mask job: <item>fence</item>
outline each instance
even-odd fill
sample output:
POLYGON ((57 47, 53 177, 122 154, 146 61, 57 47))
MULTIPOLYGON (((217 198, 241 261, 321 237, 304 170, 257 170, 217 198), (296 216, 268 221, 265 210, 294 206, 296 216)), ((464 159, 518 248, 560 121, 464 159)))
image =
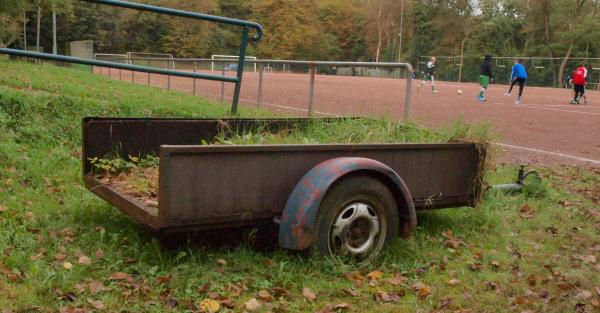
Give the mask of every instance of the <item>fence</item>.
MULTIPOLYGON (((307 112, 309 116, 314 116, 314 102, 315 74, 346 76, 362 76, 360 75, 396 78, 406 78, 406 91, 404 97, 404 120, 409 119, 412 93, 413 67, 407 63, 344 62, 322 61, 276 60, 245 60, 244 71, 252 72, 257 65, 258 67, 257 107, 263 108, 263 93, 264 81, 263 76, 264 72, 274 73, 300 73, 309 75, 308 89, 307 112)), ((114 58, 109 60, 117 63, 136 64, 162 67, 167 62, 174 62, 175 69, 182 71, 189 71, 198 72, 202 71, 213 72, 220 72, 221 76, 226 76, 227 71, 238 71, 227 66, 231 64, 236 64, 234 59, 211 59, 205 58, 185 59, 177 58, 173 59, 159 58, 114 58)), ((110 73, 111 69, 98 68, 98 72, 108 71, 110 78, 117 74, 119 79, 123 80, 122 71, 118 70, 118 74, 110 73)), ((220 91, 220 101, 225 102, 225 85, 221 82, 220 91)), ((166 88, 172 89, 171 76, 167 76, 166 88)), ((194 78, 191 92, 196 95, 197 83, 194 78)), ((150 73, 146 73, 145 83, 150 85, 151 79, 150 73)), ((132 83, 137 82, 133 71, 130 76, 132 83)))
MULTIPOLYGON (((515 60, 522 59, 524 64, 527 68, 528 74, 527 84, 532 86, 551 87, 563 86, 558 80, 560 67, 563 58, 525 57, 494 57, 492 61, 494 77, 496 83, 508 84, 510 79, 511 71, 515 60)), ((461 66, 460 56, 438 56, 436 64, 436 79, 445 81, 479 82, 480 68, 483 57, 465 56, 461 66)), ((567 63, 563 77, 567 77, 579 64, 589 64, 591 68, 590 75, 588 83, 598 88, 600 87, 600 58, 571 58, 567 63)), ((421 56, 416 67, 416 71, 418 75, 425 71, 427 61, 430 59, 430 56, 421 56)))

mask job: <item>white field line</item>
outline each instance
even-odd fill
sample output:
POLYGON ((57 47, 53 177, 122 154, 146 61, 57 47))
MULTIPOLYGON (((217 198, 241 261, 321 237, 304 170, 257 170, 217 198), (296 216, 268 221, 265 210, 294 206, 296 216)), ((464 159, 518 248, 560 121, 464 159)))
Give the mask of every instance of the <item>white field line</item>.
POLYGON ((513 145, 501 143, 493 142, 491 143, 502 147, 517 149, 524 150, 541 154, 543 154, 561 157, 579 161, 584 162, 600 165, 600 160, 589 159, 561 153, 542 150, 513 145))
POLYGON ((539 107, 529 106, 529 107, 525 105, 521 106, 518 106, 525 109, 531 109, 544 110, 555 111, 571 113, 589 115, 600 115, 600 113, 592 112, 575 111, 571 110, 557 109, 543 107, 539 107))

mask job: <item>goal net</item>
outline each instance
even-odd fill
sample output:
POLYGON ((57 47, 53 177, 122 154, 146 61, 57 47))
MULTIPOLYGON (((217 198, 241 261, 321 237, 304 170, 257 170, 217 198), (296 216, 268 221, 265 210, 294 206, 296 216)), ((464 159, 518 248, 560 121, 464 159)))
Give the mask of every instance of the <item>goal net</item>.
POLYGON ((169 69, 176 69, 174 58, 172 54, 164 53, 133 52, 127 52, 127 57, 130 63, 131 64, 169 69))
POLYGON ((121 63, 130 64, 128 60, 128 58, 126 54, 119 54, 99 53, 95 53, 94 55, 94 59, 98 60, 114 62, 121 63))
MULTIPOLYGON (((226 68, 231 63, 236 63, 240 60, 238 55, 211 55, 211 70, 222 70, 224 66, 226 68)), ((245 64, 246 70, 250 66, 255 73, 257 70, 257 65, 255 62, 251 62, 251 64, 245 64)), ((244 60, 252 60, 256 61, 258 57, 250 56, 246 56, 244 60)))

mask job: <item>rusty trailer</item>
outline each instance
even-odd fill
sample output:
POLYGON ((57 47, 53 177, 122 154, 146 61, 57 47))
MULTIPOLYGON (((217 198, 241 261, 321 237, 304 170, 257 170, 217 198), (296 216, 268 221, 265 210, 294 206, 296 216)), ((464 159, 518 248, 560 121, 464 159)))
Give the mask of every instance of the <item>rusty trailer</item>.
POLYGON ((268 221, 279 224, 279 246, 295 250, 314 249, 325 254, 346 254, 364 258, 376 255, 386 243, 399 234, 407 234, 416 226, 416 211, 452 207, 475 205, 483 187, 481 181, 485 152, 473 143, 409 144, 235 145, 199 145, 202 140, 211 142, 224 128, 234 132, 257 129, 274 132, 307 125, 311 119, 155 119, 85 118, 83 122, 83 178, 88 189, 126 214, 135 221, 158 233, 183 232, 243 226, 268 221), (103 157, 116 152, 122 157, 153 155, 159 156, 158 208, 151 207, 103 182, 94 175, 90 159, 103 157))

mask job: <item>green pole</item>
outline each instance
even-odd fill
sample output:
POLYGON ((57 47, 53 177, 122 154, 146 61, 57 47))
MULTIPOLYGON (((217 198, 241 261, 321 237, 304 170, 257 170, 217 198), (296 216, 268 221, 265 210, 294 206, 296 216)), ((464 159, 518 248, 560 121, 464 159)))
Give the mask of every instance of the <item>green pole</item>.
POLYGON ((235 87, 232 104, 231 113, 233 114, 237 114, 239 99, 241 88, 243 72, 247 45, 248 45, 249 28, 248 26, 244 26, 243 30, 241 43, 240 48, 240 53, 238 62, 237 75, 237 82, 235 83, 235 87))

